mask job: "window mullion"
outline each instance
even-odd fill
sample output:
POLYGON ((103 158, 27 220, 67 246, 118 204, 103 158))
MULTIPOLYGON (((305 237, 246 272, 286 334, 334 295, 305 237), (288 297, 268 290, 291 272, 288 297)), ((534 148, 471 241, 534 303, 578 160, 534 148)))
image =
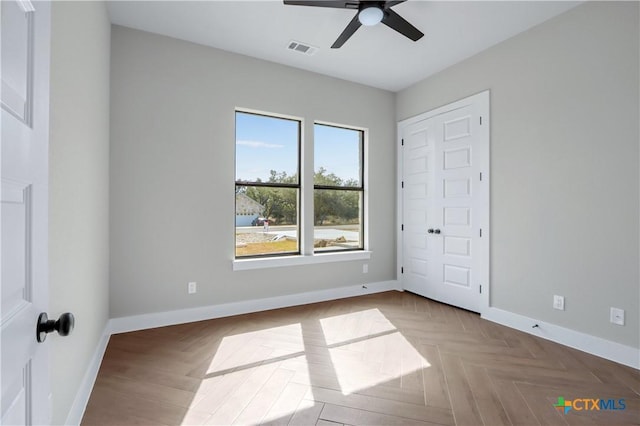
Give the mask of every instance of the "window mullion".
POLYGON ((301 145, 301 177, 301 225, 300 229, 301 237, 301 243, 300 250, 303 255, 314 255, 314 225, 314 148, 313 129, 314 123, 310 122, 304 121, 302 126, 301 145))

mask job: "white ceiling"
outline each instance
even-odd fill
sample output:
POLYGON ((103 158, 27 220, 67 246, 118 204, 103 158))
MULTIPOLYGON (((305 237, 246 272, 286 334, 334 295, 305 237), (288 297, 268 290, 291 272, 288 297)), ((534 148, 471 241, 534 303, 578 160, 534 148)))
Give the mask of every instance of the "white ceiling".
POLYGON ((164 35, 291 66, 392 91, 398 91, 481 51, 532 27, 575 6, 581 2, 549 1, 432 1, 410 0, 392 8, 426 35, 417 42, 413 42, 382 24, 372 27, 362 27, 339 49, 330 49, 331 45, 355 14, 354 10, 293 6, 285 6, 281 1, 264 0, 260 1, 111 1, 108 6, 112 23, 164 35), (292 39, 320 48, 313 56, 303 55, 286 48, 292 39))

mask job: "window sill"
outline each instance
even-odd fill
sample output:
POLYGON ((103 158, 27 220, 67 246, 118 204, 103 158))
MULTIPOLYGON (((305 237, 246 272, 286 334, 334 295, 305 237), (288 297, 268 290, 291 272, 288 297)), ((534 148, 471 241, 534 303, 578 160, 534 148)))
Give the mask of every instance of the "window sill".
POLYGON ((320 253, 312 255, 302 255, 262 258, 240 259, 234 259, 232 265, 234 271, 293 266, 347 261, 368 260, 371 256, 371 251, 356 251, 325 253, 320 253))

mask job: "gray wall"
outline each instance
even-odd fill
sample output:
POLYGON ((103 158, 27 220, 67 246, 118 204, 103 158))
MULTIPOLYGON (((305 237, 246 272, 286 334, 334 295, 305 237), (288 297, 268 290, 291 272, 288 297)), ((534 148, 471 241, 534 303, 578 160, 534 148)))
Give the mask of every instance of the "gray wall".
POLYGON ((69 337, 51 336, 46 343, 52 347, 51 369, 53 400, 53 424, 64 424, 86 370, 95 351, 108 319, 108 235, 109 83, 110 25, 105 5, 101 2, 52 2, 51 86, 50 107, 50 209, 49 227, 50 279, 50 316, 69 311, 74 312, 77 327, 69 337))
POLYGON ((596 3, 588 2, 398 93, 397 118, 401 120, 486 89, 491 89, 491 304, 496 307, 632 346, 639 346, 639 106, 639 14, 637 2, 596 3), (609 324, 610 306, 626 309, 626 327, 609 324), (566 296, 565 312, 551 309, 553 294, 566 296))
POLYGON ((268 297, 395 279, 395 149, 395 99, 392 93, 145 32, 114 26, 112 30, 110 215, 111 221, 110 311, 112 318, 268 297), (234 249, 234 159, 235 145, 234 108, 239 107, 303 117, 309 143, 314 119, 370 128, 369 165, 371 170, 369 183, 370 217, 370 248, 373 252, 367 275, 362 274, 362 261, 232 272, 234 249), (188 295, 186 289, 187 281, 198 281, 198 294, 188 295))

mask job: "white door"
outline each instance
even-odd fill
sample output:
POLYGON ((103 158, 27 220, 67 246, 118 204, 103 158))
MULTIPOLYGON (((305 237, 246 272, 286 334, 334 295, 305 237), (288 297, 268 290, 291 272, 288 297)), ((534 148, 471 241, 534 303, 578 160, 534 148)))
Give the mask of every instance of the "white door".
POLYGON ((403 259, 402 265, 403 277, 403 289, 419 294, 425 295, 427 283, 433 281, 433 270, 430 265, 433 249, 433 239, 427 232, 428 224, 434 222, 434 182, 435 176, 433 175, 435 148, 434 133, 435 135, 433 120, 426 119, 407 125, 403 131, 402 153, 403 162, 401 188, 403 195, 403 259))
POLYGON ((45 312, 48 304, 47 206, 48 200, 48 174, 50 7, 49 2, 36 2, 7 0, 0 2, 1 22, 1 137, 1 264, 0 353, 1 359, 1 425, 50 424, 50 389, 47 345, 36 342, 36 322, 40 312, 45 312))
POLYGON ((401 172, 402 233, 402 281, 405 289, 435 300, 477 312, 487 305, 489 252, 488 247, 489 173, 488 91, 400 123, 402 139, 401 172), (481 293, 483 283, 485 295, 481 293))

